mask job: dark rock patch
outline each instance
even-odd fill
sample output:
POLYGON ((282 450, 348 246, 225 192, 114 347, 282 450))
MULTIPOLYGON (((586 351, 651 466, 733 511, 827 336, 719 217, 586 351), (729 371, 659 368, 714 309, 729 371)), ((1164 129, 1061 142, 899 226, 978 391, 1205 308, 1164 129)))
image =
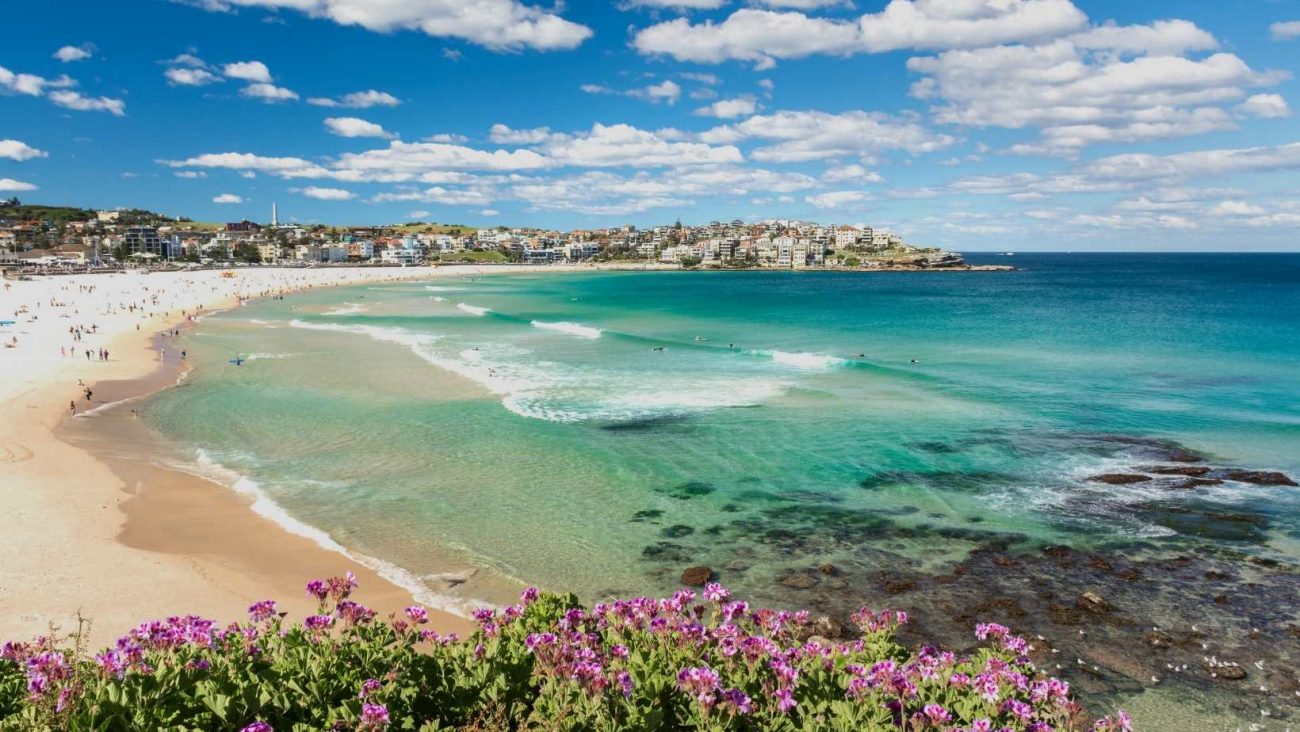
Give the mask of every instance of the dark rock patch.
POLYGON ((689 567, 682 572, 680 580, 682 584, 687 586, 698 587, 706 584, 713 579, 714 573, 710 567, 701 565, 689 567))
POLYGON ((1224 476, 1229 480, 1267 486, 1297 486, 1297 483, 1288 476, 1280 472, 1245 470, 1224 471, 1224 476))
POLYGON ((1150 476, 1135 474, 1110 473, 1091 476, 1088 480, 1092 482, 1104 483, 1110 485, 1125 485, 1148 482, 1153 480, 1150 476))
POLYGON ((691 481, 674 486, 665 488, 655 488, 655 492, 680 500, 687 500, 716 492, 716 488, 708 483, 695 481, 691 481))
POLYGON ((676 524, 665 528, 660 531, 661 535, 667 538, 681 538, 694 533, 694 529, 689 526, 681 524, 676 524))
POLYGON ((654 509, 647 509, 634 513, 631 522, 639 523, 646 522, 651 522, 662 517, 665 511, 654 509))

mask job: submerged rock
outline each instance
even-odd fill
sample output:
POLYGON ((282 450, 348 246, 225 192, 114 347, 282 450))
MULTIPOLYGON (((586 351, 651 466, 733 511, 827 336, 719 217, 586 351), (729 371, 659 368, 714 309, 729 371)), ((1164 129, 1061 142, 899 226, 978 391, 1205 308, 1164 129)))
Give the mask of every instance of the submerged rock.
POLYGON ((1089 591, 1082 594, 1076 602, 1076 606, 1080 609, 1095 614, 1104 614, 1114 612, 1116 608, 1114 605, 1096 593, 1089 591))
POLYGON ((1111 485, 1124 485, 1148 482, 1153 480, 1150 476, 1137 474, 1108 473, 1090 477, 1089 481, 1103 483, 1111 485))
POLYGON ((697 587, 705 585, 712 580, 714 573, 710 567, 701 565, 687 568, 682 572, 681 579, 681 583, 687 586, 697 587))
POLYGON ((1225 472, 1225 477, 1231 480, 1259 485, 1274 486, 1297 486, 1297 483, 1288 476, 1280 472, 1243 470, 1235 470, 1225 472))
POLYGON ((1224 484, 1223 480, 1211 478, 1188 478, 1188 479, 1172 485, 1168 486, 1171 490, 1193 490, 1197 488, 1224 484))
POLYGON ((818 580, 813 576, 806 574, 792 574, 781 580, 781 585, 788 588, 795 589, 810 589, 818 584, 818 580))
POLYGON ((1204 466, 1151 466, 1147 467, 1139 468, 1140 471, 1161 475, 1178 475, 1194 477, 1198 476, 1202 476, 1210 472, 1211 468, 1204 466))

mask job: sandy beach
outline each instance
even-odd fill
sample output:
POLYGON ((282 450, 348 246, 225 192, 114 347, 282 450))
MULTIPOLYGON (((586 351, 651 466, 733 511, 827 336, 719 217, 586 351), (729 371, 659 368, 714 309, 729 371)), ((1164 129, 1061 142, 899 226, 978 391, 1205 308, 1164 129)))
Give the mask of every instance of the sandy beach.
MULTIPOLYGON (((189 612, 221 620, 240 619, 251 602, 272 597, 297 618, 315 608, 302 590, 306 580, 353 571, 361 581, 360 599, 386 613, 412 604, 411 594, 355 560, 288 531, 251 510, 251 500, 215 482, 127 457, 148 451, 149 431, 134 422, 129 401, 175 384, 190 365, 162 333, 188 328, 191 318, 239 305, 241 301, 317 287, 474 274, 485 269, 467 266, 435 268, 238 269, 231 278, 217 271, 56 276, 5 282, 0 292, 0 319, 17 321, 1 329, 0 378, 0 514, 7 518, 4 540, 6 560, 0 568, 0 639, 23 639, 55 626, 66 632, 75 628, 78 614, 92 620, 91 643, 105 644, 142 620, 189 612)), ((472 626, 466 619, 446 612, 432 612, 433 627, 443 632, 464 632, 472 626)), ((504 272, 521 268, 491 266, 487 271, 504 272)))

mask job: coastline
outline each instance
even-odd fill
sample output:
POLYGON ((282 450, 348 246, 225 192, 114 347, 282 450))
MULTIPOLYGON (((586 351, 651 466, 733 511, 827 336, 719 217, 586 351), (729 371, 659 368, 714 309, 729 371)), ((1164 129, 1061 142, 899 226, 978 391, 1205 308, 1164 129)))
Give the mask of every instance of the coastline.
MULTIPOLYGON (((62 634, 75 630, 79 616, 92 620, 88 638, 92 646, 108 643, 142 619, 192 613, 226 620, 241 617, 251 601, 275 599, 295 616, 315 610, 302 589, 307 579, 354 571, 377 609, 385 613, 412 604, 412 594, 350 556, 326 548, 254 512, 253 499, 217 482, 141 460, 155 436, 133 420, 126 404, 176 384, 181 372, 175 352, 165 361, 153 341, 160 332, 182 328, 197 310, 204 316, 254 298, 322 287, 483 274, 485 268, 471 265, 460 267, 386 269, 360 268, 239 270, 228 280, 215 271, 139 274, 70 275, 12 282, 0 293, 0 313, 20 321, 5 330, 6 339, 17 337, 17 346, 0 351, 0 463, 0 510, 11 519, 6 543, 14 549, 0 574, 0 639, 22 639, 57 628, 62 634), (70 419, 68 402, 73 396, 79 413, 97 409, 93 419, 70 419), (109 350, 108 361, 80 357, 82 348, 109 350), (81 399, 82 384, 90 385, 94 400, 81 399), (68 328, 87 328, 75 343, 68 328)), ((431 625, 441 632, 466 632, 472 624, 464 618, 434 608, 431 625)), ((534 267, 492 268, 488 272, 537 271, 534 267)))

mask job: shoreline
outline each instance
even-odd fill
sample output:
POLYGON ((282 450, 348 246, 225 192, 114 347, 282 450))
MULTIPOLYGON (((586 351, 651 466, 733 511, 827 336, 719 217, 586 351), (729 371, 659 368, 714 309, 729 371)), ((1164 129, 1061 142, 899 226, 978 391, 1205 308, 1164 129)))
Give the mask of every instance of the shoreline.
MULTIPOLYGON (((180 369, 170 370, 153 343, 158 333, 184 328, 190 315, 208 315, 256 298, 325 287, 486 274, 480 266, 463 267, 383 269, 337 268, 310 271, 277 269, 237 270, 234 279, 222 279, 219 272, 74 275, 10 282, 0 292, 0 314, 20 321, 3 335, 17 338, 17 346, 0 351, 0 365, 8 376, 0 386, 0 509, 13 520, 8 540, 15 556, 0 573, 0 639, 25 639, 57 627, 62 634, 74 630, 81 615, 93 621, 88 635, 92 646, 106 644, 143 619, 191 612, 225 620, 241 617, 250 602, 274 598, 294 614, 314 611, 302 588, 307 580, 353 570, 361 579, 367 596, 384 613, 412 604, 412 594, 348 554, 332 551, 258 514, 250 498, 209 479, 166 468, 121 454, 158 438, 133 421, 125 405, 175 385, 180 369), (94 418, 71 420, 65 400, 84 387, 90 385, 94 400, 75 399, 79 414, 95 409, 94 418), (81 359, 81 348, 108 349, 111 360, 81 359), (85 327, 80 340, 72 341, 71 328, 85 327)), ((431 623, 440 632, 466 632, 473 624, 465 618, 433 608, 431 623)))

